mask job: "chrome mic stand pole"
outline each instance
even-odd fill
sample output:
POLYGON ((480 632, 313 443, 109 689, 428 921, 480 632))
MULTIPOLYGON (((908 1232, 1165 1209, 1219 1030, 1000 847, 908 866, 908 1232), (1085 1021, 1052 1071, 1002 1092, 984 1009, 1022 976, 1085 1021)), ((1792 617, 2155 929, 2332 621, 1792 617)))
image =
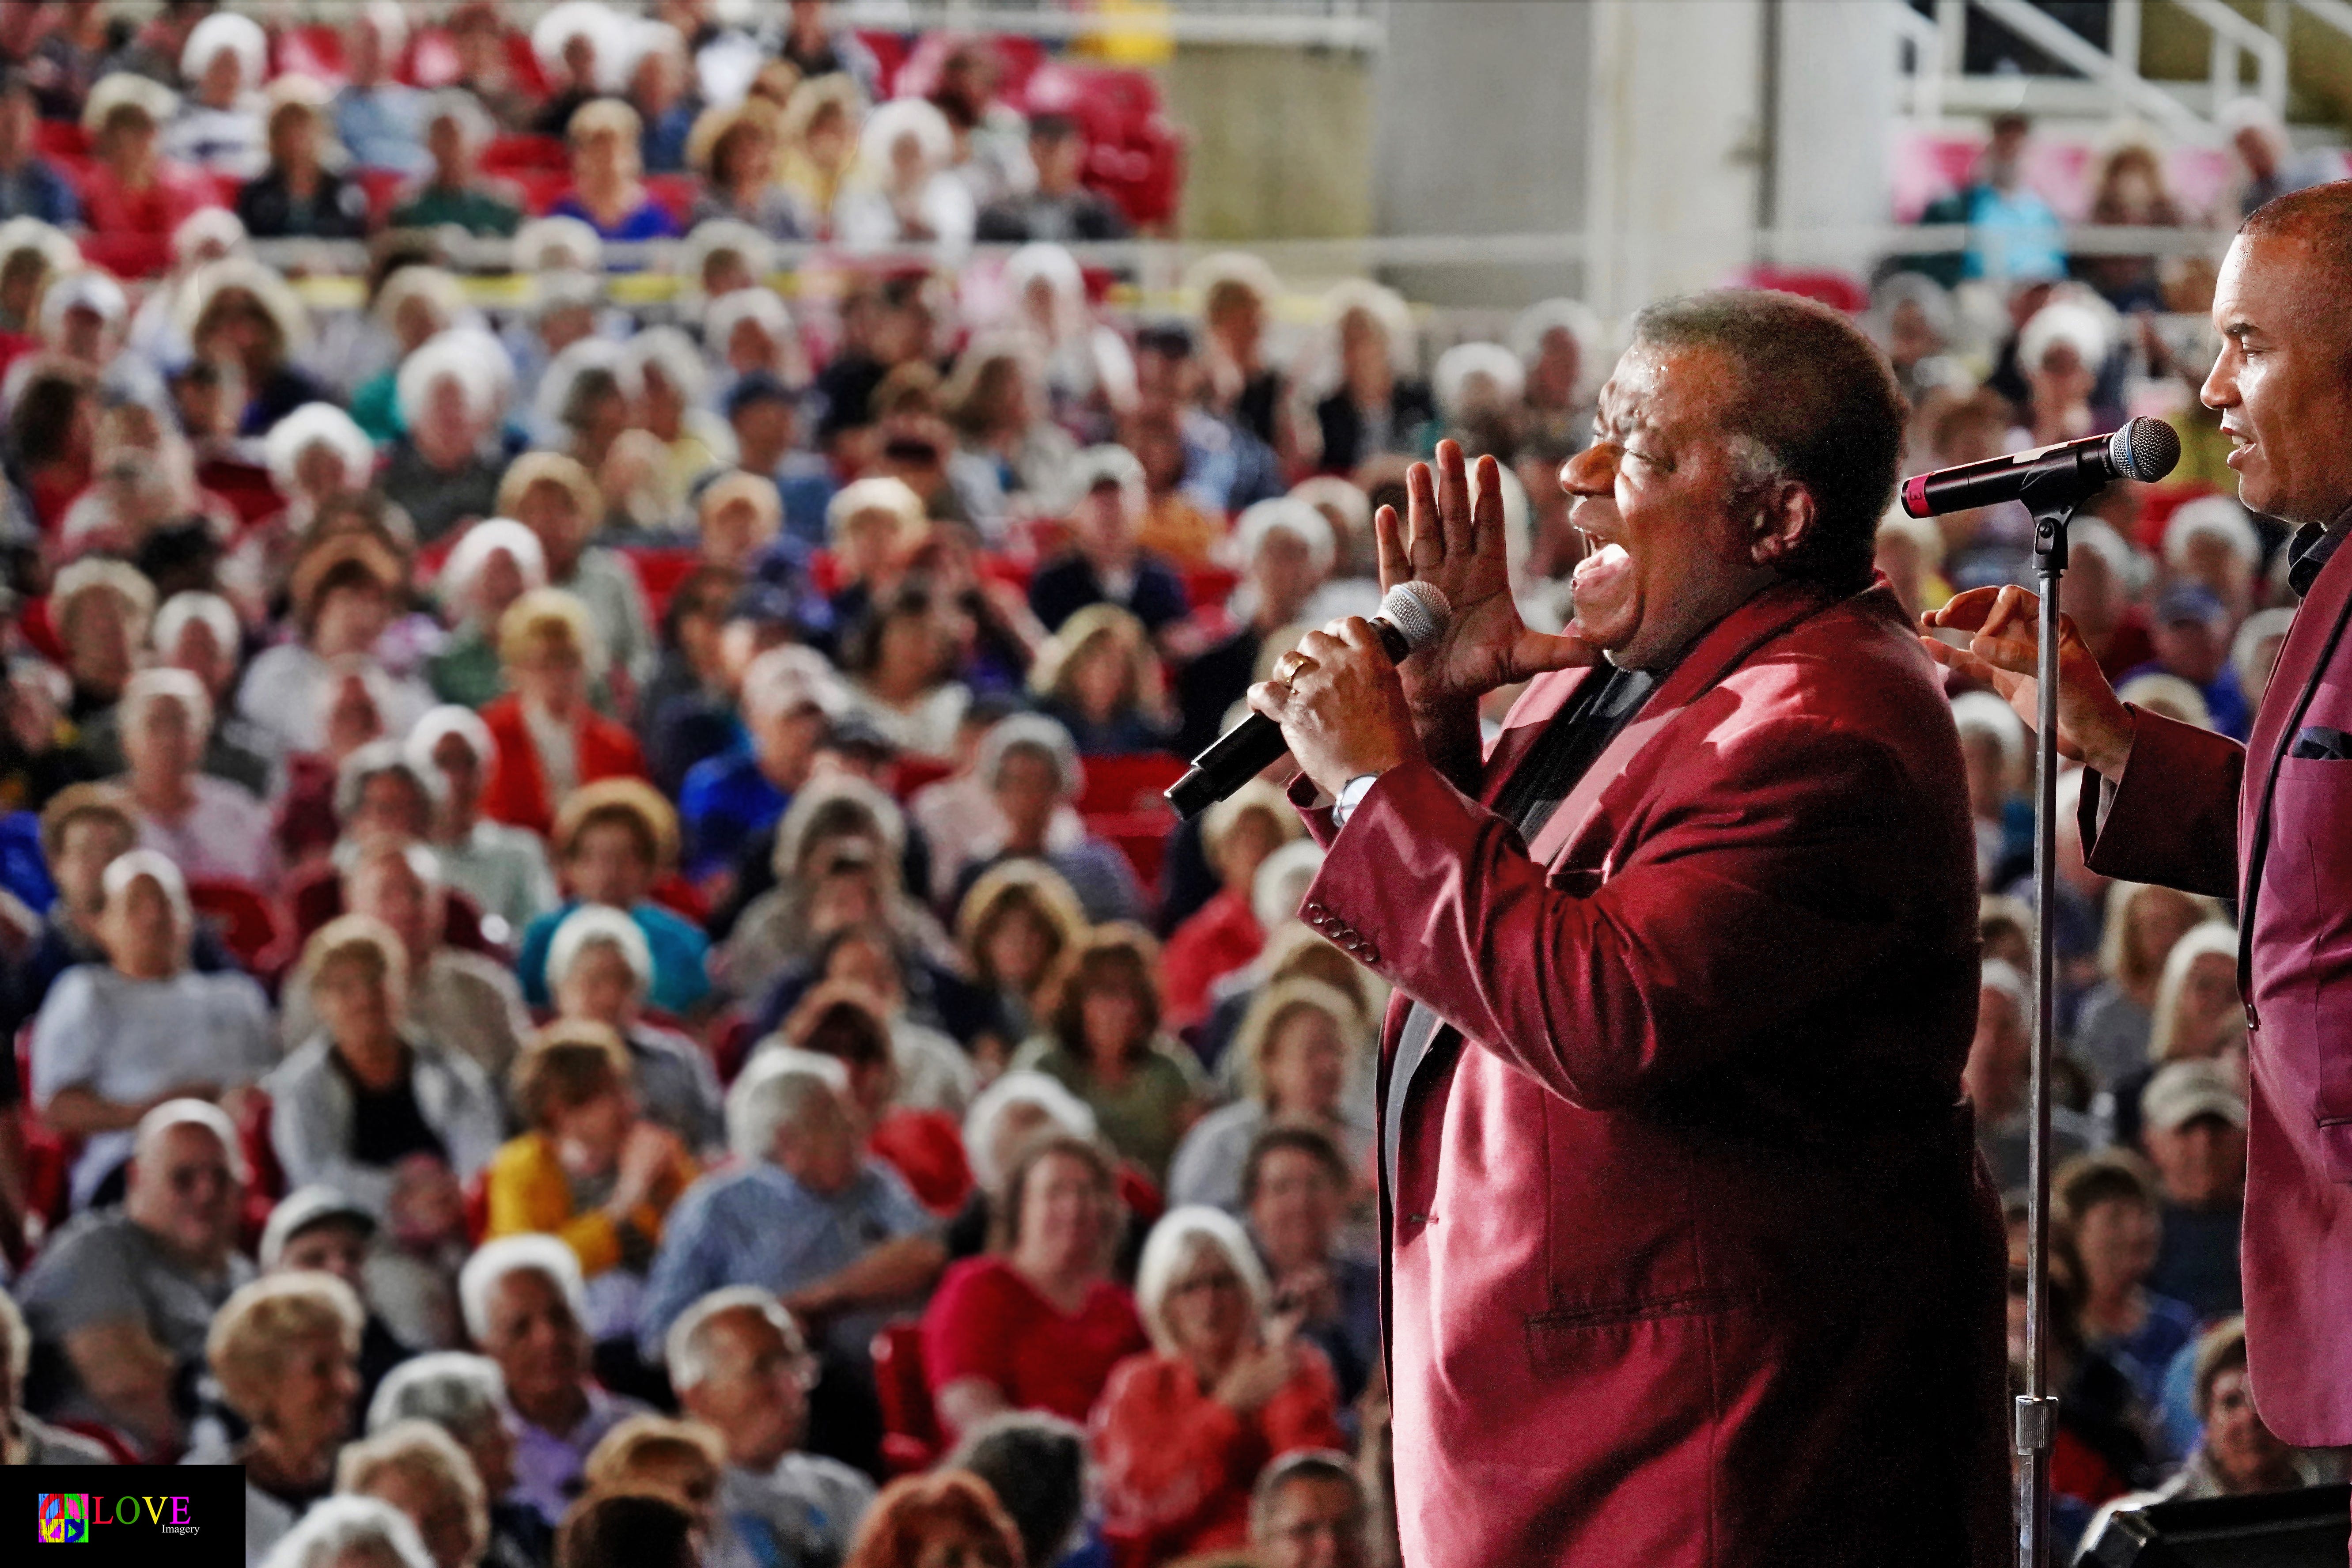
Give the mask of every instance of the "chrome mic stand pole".
POLYGON ((2014 1403, 2015 1486, 2018 1568, 2048 1568, 2050 1557, 2050 1464, 2059 1402, 2049 1387, 2047 1288, 2051 1186, 2050 1152, 2051 1095, 2055 1026, 2054 889, 2061 579, 2068 562, 2067 529, 2082 496, 2078 486, 2061 479, 2043 500, 2029 486, 2023 498, 2032 511, 2039 602, 2037 657, 2034 984, 2036 1016, 2031 1071, 2030 1200, 2027 1269, 2026 1390, 2014 1403))

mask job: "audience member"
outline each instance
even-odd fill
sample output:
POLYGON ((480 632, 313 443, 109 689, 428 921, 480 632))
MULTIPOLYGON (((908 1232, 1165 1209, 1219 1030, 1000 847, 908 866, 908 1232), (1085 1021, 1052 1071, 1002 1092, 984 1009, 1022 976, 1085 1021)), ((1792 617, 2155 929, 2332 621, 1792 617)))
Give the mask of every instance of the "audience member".
POLYGON ((680 915, 652 901, 651 894, 676 862, 678 844, 677 814, 651 787, 636 778, 619 778, 582 786, 571 792, 553 825, 551 842, 567 897, 563 904, 534 920, 524 932, 516 965, 525 997, 534 1006, 547 1006, 553 1000, 547 966, 555 934, 576 909, 595 905, 622 911, 636 924, 646 940, 654 968, 646 1003, 676 1017, 694 1016, 710 989, 705 963, 709 944, 699 930, 680 915))
POLYGON ((1001 842, 972 857, 959 876, 951 904, 959 909, 982 878, 1000 866, 1026 860, 1039 863, 1060 877, 1073 891, 1089 922, 1138 920, 1144 912, 1145 898, 1126 858, 1109 845, 1080 829, 1074 837, 1062 827, 1062 810, 1079 796, 1083 774, 1075 744, 1065 727, 1043 715, 1015 714, 994 724, 981 744, 974 773, 990 792, 1003 827, 1001 842))
POLYGON ((1085 1525, 1090 1494, 1086 1432, 1071 1422, 1039 1412, 1010 1412, 992 1417, 969 1433, 944 1462, 944 1468, 971 1473, 987 1486, 1019 1530, 1026 1563, 1056 1565, 1085 1547, 1085 1525))
POLYGON ((248 1563, 258 1561, 294 1529, 305 1511, 331 1490, 338 1452, 348 1437, 361 1387, 356 1363, 363 1313, 358 1300, 341 1280, 313 1271, 268 1277, 242 1287, 223 1304, 210 1327, 205 1346, 207 1364, 225 1401, 248 1428, 244 1440, 217 1451, 191 1454, 190 1462, 235 1463, 242 1467, 245 1493, 245 1548, 248 1563))
POLYGON ((992 1202, 992 1253, 953 1266, 924 1316, 924 1364, 943 1425, 953 1435, 1006 1410, 1036 1409, 1079 1421, 1093 1408, 1114 1365, 1142 1346, 1142 1331, 1131 1298, 1109 1275, 1119 1228, 1118 1179, 1109 1161, 1092 1142, 1056 1131, 1032 1141, 1018 1152, 992 1202))
POLYGON ((436 1568, 477 1568, 492 1546, 484 1489, 465 1452, 440 1427, 423 1420, 398 1422, 345 1447, 337 1461, 335 1486, 339 1495, 375 1498, 399 1510, 413 1524, 436 1568))
POLYGON ((1061 1082, 1092 1109, 1107 1142, 1157 1183, 1165 1179, 1178 1143, 1197 1117, 1205 1086, 1195 1058, 1162 1034, 1156 945, 1140 928, 1120 923, 1097 927, 1072 946, 1057 964, 1051 986, 1055 1003, 1039 1033, 1014 1053, 1013 1066, 1041 1071, 1061 1082))
POLYGON ((121 1435, 142 1458, 166 1462, 180 1453, 192 1413, 187 1395, 217 1312, 254 1272, 235 1245, 247 1173, 235 1125, 207 1100, 184 1099, 164 1100, 139 1119, 122 1205, 86 1214, 53 1237, 23 1282, 18 1297, 35 1334, 35 1373, 27 1402, 38 1412, 57 1418, 95 1422, 121 1435))
POLYGON ((1342 1226, 1361 1178, 1328 1135, 1310 1126, 1275 1126, 1261 1133, 1250 1146, 1241 1173, 1240 1207, 1270 1279, 1276 1300, 1287 1300, 1300 1315, 1299 1333, 1322 1349, 1338 1380, 1343 1406, 1352 1407, 1374 1376, 1383 1352, 1379 1321, 1380 1281, 1376 1263, 1342 1245, 1342 1226))
POLYGON ((1265 1568, 1366 1568, 1372 1560, 1369 1539, 1370 1503, 1365 1487, 1342 1453, 1329 1450, 1299 1450, 1269 1463, 1255 1484, 1250 1512, 1251 1541, 1265 1568))
POLYGON ((2141 1100, 2145 1145, 2158 1179, 2160 1242, 2146 1283, 2152 1292, 2182 1301, 2203 1321, 2239 1310, 2242 1304, 2239 1268, 2239 1244, 2245 1178, 2247 1107, 2232 1070, 2219 1062, 2187 1060, 2168 1064, 2149 1081, 2141 1100))
POLYGON ((1116 1547, 1154 1561, 1247 1543, 1250 1489, 1244 1479, 1286 1453, 1344 1446, 1336 1417, 1336 1383, 1319 1350, 1298 1337, 1296 1310, 1276 1308, 1255 1254, 1239 1226, 1223 1213, 1196 1206, 1175 1208, 1159 1222, 1144 1249, 1137 1300, 1156 1347, 1115 1369, 1095 1420, 1094 1443, 1102 1471, 1107 1534, 1116 1547))

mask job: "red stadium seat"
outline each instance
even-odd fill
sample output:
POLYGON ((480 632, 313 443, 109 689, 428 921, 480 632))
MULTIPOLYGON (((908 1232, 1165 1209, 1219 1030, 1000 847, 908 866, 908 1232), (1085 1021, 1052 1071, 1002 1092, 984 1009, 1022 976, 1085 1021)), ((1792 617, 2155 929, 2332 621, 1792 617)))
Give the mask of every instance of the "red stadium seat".
POLYGON ((690 174, 646 174, 643 183, 649 196, 667 210, 683 229, 690 219, 701 185, 699 177, 690 174))
POLYGON ((348 79, 341 32, 331 26, 314 24, 289 28, 277 36, 273 51, 274 74, 299 73, 315 79, 330 89, 341 87, 348 79))
POLYGON ((917 792, 952 774, 955 764, 944 759, 907 755, 897 759, 893 765, 890 786, 893 795, 901 800, 908 799, 917 792))
POLYGON ((884 1422, 883 1459, 892 1475, 908 1475, 929 1468, 946 1447, 924 1373, 920 1324, 911 1321, 887 1324, 875 1337, 870 1347, 874 1374, 884 1422))
POLYGON ((569 151, 562 139, 552 135, 511 133, 496 136, 482 152, 479 166, 484 174, 512 175, 528 172, 569 171, 569 151))
POLYGON ((470 1246, 478 1247, 487 1237, 489 1215, 489 1201, 487 1188, 488 1166, 465 1182, 462 1193, 465 1222, 470 1246))
POLYGON ((1161 795, 1187 770, 1186 760, 1166 752, 1144 752, 1123 755, 1089 757, 1084 760, 1085 784, 1075 805, 1081 816, 1168 811, 1161 795))
POLYGON ((195 474, 200 486, 219 495, 236 513, 240 524, 247 529, 283 510, 286 503, 267 467, 230 457, 214 457, 200 464, 195 474))
POLYGON ((872 55, 877 65, 877 79, 874 88, 880 99, 887 100, 895 96, 898 75, 908 57, 909 47, 905 38, 898 34, 877 30, 860 30, 854 35, 872 55))
POLYGON ((68 157, 85 160, 90 153, 89 135, 77 121, 42 120, 36 122, 34 143, 37 152, 53 159, 68 157))
POLYGON ((1164 806, 1159 811, 1084 814, 1086 827, 1095 837, 1111 844, 1127 858, 1139 884, 1147 889, 1158 886, 1166 857, 1167 840, 1178 820, 1172 810, 1164 806))
POLYGON ((244 882, 222 879, 191 881, 187 889, 191 905, 199 914, 214 921, 225 944, 247 970, 257 973, 261 959, 281 937, 280 924, 272 903, 261 891, 244 882))
POLYGON ((370 226, 380 227, 386 223, 397 195, 410 177, 399 170, 362 168, 352 172, 368 198, 370 226))
POLYGON ((1214 566, 1198 566, 1185 569, 1183 576, 1189 602, 1196 609, 1221 605, 1229 598, 1240 579, 1240 574, 1231 569, 1214 566))
POLYGON ((680 582, 699 564, 699 556, 693 550, 653 547, 625 547, 621 552, 636 574, 652 618, 658 624, 680 582))
POLYGON ((289 1190, 286 1176, 276 1154, 271 1134, 274 1105, 267 1093, 257 1089, 244 1098, 237 1121, 240 1147, 249 1169, 247 1199, 247 1251, 254 1250, 271 1205, 289 1190))
POLYGON ((525 211, 532 216, 545 216, 572 188, 572 176, 567 170, 519 169, 508 172, 505 177, 511 181, 520 193, 525 211))

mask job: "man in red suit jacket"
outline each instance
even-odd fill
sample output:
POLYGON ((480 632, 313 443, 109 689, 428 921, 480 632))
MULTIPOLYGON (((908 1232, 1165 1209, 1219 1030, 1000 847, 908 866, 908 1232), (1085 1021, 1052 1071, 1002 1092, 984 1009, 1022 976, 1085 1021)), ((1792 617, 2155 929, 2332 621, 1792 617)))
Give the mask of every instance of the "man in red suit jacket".
MULTIPOLYGON (((2250 1025, 2248 1165, 2242 1255, 2251 1382, 2263 1421, 2283 1440, 2306 1448, 2352 1445, 2352 552, 2336 549, 2352 524, 2352 182, 2285 195, 2258 209, 2238 232, 2218 280, 2211 319, 2224 343, 2200 397, 2221 413, 2244 506, 2292 524, 2289 583, 2302 598, 2245 744, 2120 703, 2071 623, 2061 624, 2061 749, 2089 766, 2080 817, 2089 867, 2105 875, 2237 900, 2241 912, 2240 979, 2250 1025)), ((2022 714, 2035 713, 2036 596, 2012 587, 1962 594, 1927 623, 1976 633, 1967 651, 1929 643, 1943 662, 1995 684, 2022 714)))
POLYGON ((1960 1093, 1979 982, 1972 843, 1957 734, 1934 672, 1870 553, 1895 479, 1902 406, 1885 364, 1842 316, 1788 296, 1726 291, 1652 307, 1601 397, 1597 442, 1561 475, 1592 552, 1578 573, 1570 635, 1549 637, 1521 624, 1506 579, 1498 469, 1481 458, 1475 494, 1453 443, 1411 474, 1409 542, 1391 510, 1377 519, 1384 584, 1416 576, 1444 590, 1454 613, 1444 638, 1394 670, 1360 620, 1308 636, 1251 701, 1285 726, 1326 862, 1303 907, 1307 920, 1398 987, 1383 1037, 1381 1213, 1397 1497, 1406 1561, 1416 1568, 1994 1563, 2007 1540, 2002 1233, 1960 1093), (1490 752, 1479 746, 1478 699, 1531 676, 1490 752))

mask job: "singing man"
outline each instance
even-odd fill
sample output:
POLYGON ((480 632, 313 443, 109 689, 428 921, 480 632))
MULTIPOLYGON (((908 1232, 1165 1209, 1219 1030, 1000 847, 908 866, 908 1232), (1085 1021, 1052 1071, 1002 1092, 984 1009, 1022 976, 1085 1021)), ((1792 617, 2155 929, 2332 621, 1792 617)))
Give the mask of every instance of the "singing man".
POLYGON ((1446 637, 1395 668, 1361 620, 1310 634, 1250 700, 1281 725, 1303 775, 1293 789, 1328 854, 1303 917, 1398 988, 1384 1027, 1380 1100, 1385 1313, 1402 1539, 1412 1568, 1995 1563, 2007 1551, 2002 1232, 1959 1088, 1979 986, 1974 865, 1960 749, 1937 673, 1872 561, 1874 528, 1894 490, 1904 407, 1886 363, 1842 316, 1789 295, 1725 290, 1653 305, 1600 398, 1595 439, 1560 475, 1587 542, 1567 636, 1528 629, 1509 595, 1498 468, 1447 443, 1410 475, 1408 531, 1387 508, 1377 520, 1383 585, 1415 577, 1442 588, 1455 611, 1446 637), (1481 749, 1480 700, 1525 680, 1496 742, 1481 749))

